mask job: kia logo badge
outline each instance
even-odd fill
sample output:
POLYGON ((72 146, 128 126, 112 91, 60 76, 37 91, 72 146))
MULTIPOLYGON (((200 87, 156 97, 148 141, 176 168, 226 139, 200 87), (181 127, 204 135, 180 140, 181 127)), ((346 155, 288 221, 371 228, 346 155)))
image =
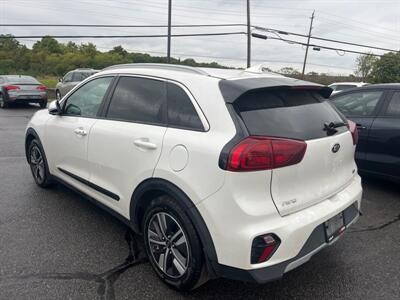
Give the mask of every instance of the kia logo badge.
POLYGON ((340 149, 340 144, 337 143, 333 145, 332 149, 331 149, 333 153, 337 153, 340 149))

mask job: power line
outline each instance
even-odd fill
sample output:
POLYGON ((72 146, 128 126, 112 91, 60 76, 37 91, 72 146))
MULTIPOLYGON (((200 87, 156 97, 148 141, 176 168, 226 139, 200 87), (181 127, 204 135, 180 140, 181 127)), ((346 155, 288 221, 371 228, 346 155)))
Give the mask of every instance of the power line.
MULTIPOLYGON (((331 42, 361 47, 379 50, 394 52, 400 52, 399 50, 397 50, 368 45, 364 44, 360 44, 351 42, 343 41, 332 39, 314 36, 311 36, 311 39, 313 39, 331 42)), ((287 31, 284 31, 276 29, 257 26, 253 26, 255 29, 262 30, 269 32, 271 31, 275 32, 279 34, 291 35, 295 36, 308 38, 308 35, 301 34, 287 31)))
MULTIPOLYGON (((358 51, 351 50, 339 48, 325 46, 313 44, 309 44, 310 47, 320 48, 321 49, 332 50, 346 53, 350 53, 366 55, 370 55, 380 57, 384 56, 382 55, 358 51)), ((266 39, 264 36, 264 39, 278 40, 289 43, 290 44, 295 44, 305 46, 307 46, 307 43, 295 41, 295 40, 286 39, 275 37, 266 36, 266 39)), ((260 35, 257 35, 257 36, 253 34, 254 37, 256 37, 260 38, 260 35)))
MULTIPOLYGON (((102 28, 165 28, 169 25, 139 25, 117 24, 0 24, 0 26, 9 27, 79 27, 102 28)), ((228 24, 191 24, 173 25, 170 26, 178 28, 180 27, 184 28, 189 27, 187 28, 196 27, 230 27, 247 26, 243 23, 230 23, 228 24)))
MULTIPOLYGON (((165 34, 158 34, 156 35, 50 35, 35 35, 13 36, 0 36, 0 38, 7 38, 12 37, 18 39, 24 39, 28 38, 39 39, 46 37, 58 38, 62 39, 67 38, 75 39, 86 38, 154 38, 169 37, 165 34)), ((216 33, 202 33, 180 34, 172 34, 171 37, 181 37, 202 36, 216 36, 239 35, 246 35, 246 32, 218 32, 216 33)))
MULTIPOLYGON (((68 27, 109 28, 167 28, 169 25, 141 25, 119 24, 28 24, 16 23, 14 24, 0 24, 0 26, 7 27, 68 27)), ((378 50, 394 52, 399 52, 399 50, 368 45, 333 39, 326 38, 315 36, 311 36, 311 39, 343 44, 354 46, 361 47, 378 50)), ((230 27, 247 26, 247 24, 241 23, 224 23, 222 24, 191 24, 171 25, 171 27, 176 28, 185 28, 208 27, 230 27)), ((283 30, 252 25, 254 29, 270 31, 273 31, 279 34, 291 35, 295 36, 308 38, 308 35, 283 30)))

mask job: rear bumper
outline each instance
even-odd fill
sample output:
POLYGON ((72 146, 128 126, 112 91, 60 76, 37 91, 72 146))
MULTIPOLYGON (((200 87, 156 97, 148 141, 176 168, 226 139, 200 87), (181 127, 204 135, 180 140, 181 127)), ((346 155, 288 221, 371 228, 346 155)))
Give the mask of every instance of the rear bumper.
POLYGON ((246 177, 238 177, 238 180, 226 180, 224 186, 214 194, 197 205, 199 211, 207 226, 213 241, 217 258, 212 264, 217 276, 248 281, 263 283, 279 278, 285 273, 308 261, 312 256, 327 245, 323 223, 341 212, 345 213, 345 223, 347 227, 357 220, 362 198, 361 178, 356 174, 345 188, 329 198, 302 210, 283 217, 279 214, 271 199, 266 199, 268 194, 268 186, 255 182, 252 189, 243 189, 248 183, 243 180, 256 181, 256 176, 249 173, 246 177), (281 243, 270 259, 263 263, 251 264, 251 246, 255 237, 266 234, 273 234, 279 237, 281 243))
MULTIPOLYGON (((251 270, 245 270, 224 265, 216 264, 214 268, 218 276, 235 280, 259 283, 261 284, 279 279, 287 272, 292 270, 300 266, 310 260, 312 256, 320 251, 324 248, 336 242, 341 236, 337 237, 336 239, 329 243, 326 242, 324 225, 320 223, 313 231, 300 251, 295 257, 272 266, 251 270)), ((344 210, 344 218, 346 229, 352 225, 359 217, 358 203, 356 202, 344 210)))
POLYGON ((45 101, 47 101, 47 93, 41 93, 39 94, 34 94, 30 95, 26 94, 27 95, 10 94, 7 96, 5 100, 10 103, 39 103, 45 101))

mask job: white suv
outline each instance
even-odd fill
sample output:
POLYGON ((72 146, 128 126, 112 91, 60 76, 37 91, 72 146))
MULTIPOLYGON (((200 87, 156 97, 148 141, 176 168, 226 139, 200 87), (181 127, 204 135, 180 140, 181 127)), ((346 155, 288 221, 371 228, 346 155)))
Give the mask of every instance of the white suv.
POLYGON ((58 181, 82 193, 113 213, 142 235, 148 257, 155 271, 163 281, 179 290, 192 289, 209 278, 222 277, 262 283, 280 278, 284 273, 299 266, 324 247, 333 243, 359 216, 362 188, 354 158, 357 133, 354 123, 346 120, 326 99, 332 93, 330 88, 277 75, 233 70, 202 69, 169 65, 130 64, 111 67, 90 77, 76 87, 59 102, 53 102, 47 110, 38 111, 29 122, 26 133, 26 153, 36 184, 45 188, 53 181, 58 181))

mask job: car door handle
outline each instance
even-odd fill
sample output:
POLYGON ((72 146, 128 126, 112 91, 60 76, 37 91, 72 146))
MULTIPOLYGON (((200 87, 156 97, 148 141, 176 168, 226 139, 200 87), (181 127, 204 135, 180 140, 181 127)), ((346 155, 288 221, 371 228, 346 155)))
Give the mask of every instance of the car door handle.
POLYGON ((74 133, 79 136, 83 136, 82 137, 87 135, 87 132, 82 128, 78 128, 74 130, 74 133))
POLYGON ((148 150, 153 150, 157 149, 157 145, 148 141, 150 140, 147 138, 139 138, 141 139, 136 139, 134 142, 135 146, 138 146, 136 147, 148 150))
POLYGON ((362 130, 362 129, 366 129, 366 126, 364 126, 361 124, 356 124, 357 129, 362 130))

